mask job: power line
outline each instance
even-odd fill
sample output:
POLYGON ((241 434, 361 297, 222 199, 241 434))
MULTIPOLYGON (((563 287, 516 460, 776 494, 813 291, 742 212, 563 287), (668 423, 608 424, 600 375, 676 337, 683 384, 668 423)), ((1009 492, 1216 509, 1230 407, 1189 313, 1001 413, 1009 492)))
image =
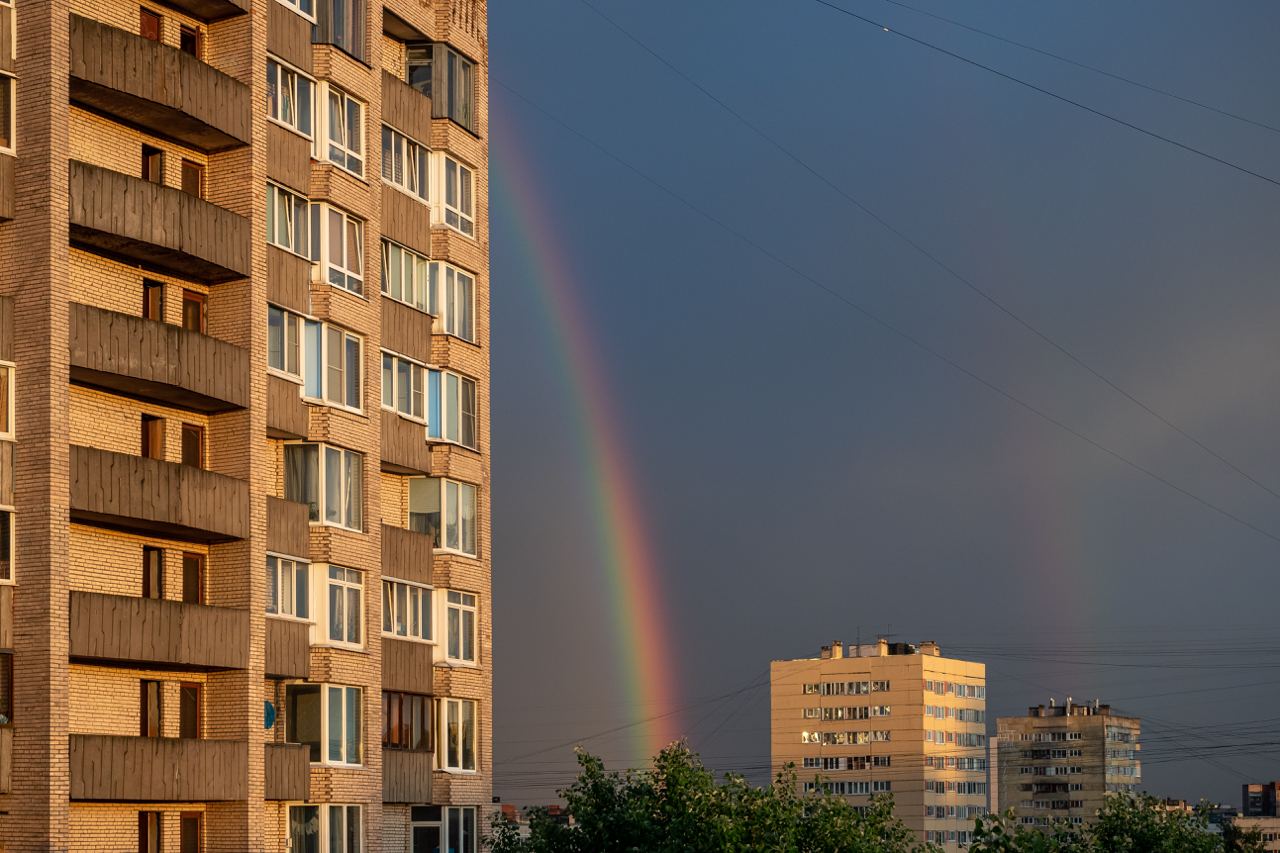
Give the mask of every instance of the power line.
POLYGON ((882 0, 884 2, 980 35, 1122 82, 1126 84, 1272 132, 1280 133, 1280 127, 1220 108, 1212 105, 1093 65, 965 23, 898 0, 882 0))
POLYGON ((805 272, 790 262, 621 157, 494 75, 491 81, 549 120, 741 242, 808 283, 861 314, 873 323, 961 373, 994 393, 1125 465, 1191 500, 1205 508, 1276 543, 1280 543, 1280 537, 1203 497, 1177 484, 1154 471, 1103 444, 989 380, 894 324, 817 278, 805 272))
POLYGON ((1134 123, 1015 76, 979 61, 967 57, 943 47, 852 11, 827 0, 811 0, 825 7, 890 34, 957 60, 1086 112, 1229 168, 1280 188, 1280 180, 1276 179, 1134 123))
POLYGON ((1280 492, 1260 481, 1124 388, 1009 307, 986 290, 945 262, 936 254, 850 193, 825 174, 755 123, 610 16, 587 0, 578 1, 681 79, 702 93, 740 123, 913 249, 951 277, 1098 380, 1210 456, 1274 498, 1280 501, 1280 492))

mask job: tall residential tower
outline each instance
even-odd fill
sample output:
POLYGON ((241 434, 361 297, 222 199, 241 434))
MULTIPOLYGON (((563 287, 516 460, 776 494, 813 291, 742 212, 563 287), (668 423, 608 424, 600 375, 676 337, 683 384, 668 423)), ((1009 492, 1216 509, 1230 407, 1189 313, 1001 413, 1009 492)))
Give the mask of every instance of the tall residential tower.
POLYGON ((491 797, 491 672, 486 0, 25 0, 0 4, 0 707, 0 847, 7 851, 94 850, 361 853, 475 850, 491 797))

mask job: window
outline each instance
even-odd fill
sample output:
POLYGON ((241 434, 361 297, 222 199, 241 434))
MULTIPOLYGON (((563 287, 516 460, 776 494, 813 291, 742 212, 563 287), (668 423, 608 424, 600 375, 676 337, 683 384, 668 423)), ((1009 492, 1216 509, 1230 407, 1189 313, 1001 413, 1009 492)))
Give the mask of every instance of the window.
POLYGON ((141 414, 141 432, 140 453, 142 457, 163 460, 165 452, 165 422, 163 418, 146 414, 141 414))
POLYGON ((161 41, 161 25, 162 19, 160 15, 153 11, 144 7, 140 7, 140 20, 139 33, 142 38, 158 42, 161 41))
POLYGON ((143 811, 138 813, 138 853, 162 853, 162 813, 155 811, 143 811))
POLYGON ((407 83, 428 98, 432 98, 432 72, 434 45, 426 42, 406 43, 407 83))
POLYGON ((309 563, 269 554, 266 559, 268 596, 266 613, 294 617, 300 619, 309 619, 309 563))
POLYGON ((356 410, 362 410, 362 339, 337 327, 310 320, 303 320, 303 396, 356 410))
POLYGON ((202 685, 193 683, 185 683, 180 686, 180 705, 179 738, 193 739, 201 737, 202 724, 202 685))
POLYGON ((428 200, 428 157, 429 153, 425 147, 387 125, 382 126, 382 177, 385 182, 401 189, 425 202, 428 200))
POLYGON ((202 334, 206 333, 207 325, 207 297, 201 293, 184 289, 182 296, 182 327, 187 330, 202 334))
POLYGON ((395 411, 407 417, 425 421, 424 397, 427 371, 422 365, 408 360, 403 357, 384 351, 382 355, 382 404, 383 408, 395 411))
POLYGON ((476 770, 476 703, 470 700, 444 699, 442 703, 444 708, 443 733, 444 751, 441 757, 442 769, 472 771, 476 770))
POLYGON ((450 480, 434 478, 411 478, 409 493, 409 529, 432 536, 435 548, 453 551, 472 556, 477 556, 476 529, 476 486, 450 480))
POLYGON ((431 588, 402 581, 383 579, 383 623, 382 630, 385 635, 425 641, 432 641, 432 617, 431 613, 432 593, 431 588))
POLYGON ((361 807, 356 805, 328 805, 327 809, 328 815, 328 853, 358 853, 362 850, 361 807))
POLYGON ((363 456, 356 452, 318 444, 290 444, 285 446, 285 499, 310 505, 310 521, 345 527, 357 531, 362 529, 362 494, 363 456))
POLYGON ((181 163, 182 171, 182 191, 197 198, 204 198, 204 183, 205 167, 198 163, 183 158, 181 163))
POLYGON ((438 320, 437 331, 475 343, 474 312, 474 277, 470 274, 447 264, 435 263, 432 267, 430 311, 438 320))
POLYGON ((363 152, 363 104, 336 87, 326 84, 327 96, 325 100, 326 106, 323 117, 326 128, 327 145, 319 150, 317 157, 325 159, 358 176, 363 176, 364 157, 363 152))
POLYGON ((320 807, 315 805, 290 805, 288 813, 289 850, 293 853, 320 853, 320 807))
POLYGON ((202 834, 202 812, 182 812, 180 819, 180 853, 200 853, 202 846, 201 842, 202 834))
POLYGON ((432 266, 426 258, 402 246, 382 239, 383 262, 382 267, 381 290, 383 294, 425 312, 431 310, 432 298, 432 266))
POLYGON ((181 51, 199 59, 202 54, 202 34, 198 29, 185 25, 180 26, 179 48, 181 51))
POLYGON ((359 764, 361 757, 362 724, 361 707, 361 688, 333 685, 291 684, 286 686, 286 741, 307 745, 310 749, 310 760, 314 763, 343 764, 359 764))
POLYGON ((203 554, 184 553, 182 558, 183 576, 183 586, 182 599, 183 603, 198 604, 204 603, 204 590, 205 558, 203 554))
POLYGON ((444 223, 468 236, 474 236, 474 197, 473 188, 474 176, 472 170, 446 155, 444 174, 444 223))
POLYGON ((334 286, 341 287, 359 295, 363 295, 363 222, 342 210, 323 203, 315 203, 311 205, 312 251, 311 258, 317 262, 322 272, 323 280, 334 286))
POLYGON ((142 180, 164 185, 164 152, 160 149, 144 144, 141 150, 141 176, 142 180))
POLYGON ((452 372, 432 370, 429 374, 428 392, 429 398, 428 429, 429 437, 457 443, 474 449, 476 445, 476 405, 475 382, 452 372))
POLYGON ((13 720, 13 652, 0 652, 0 725, 10 725, 13 720))
POLYGON ((382 743, 384 749, 389 749, 426 752, 431 750, 430 725, 429 720, 430 698, 425 696, 398 692, 384 691, 382 695, 383 709, 383 724, 382 743))
POLYGON ((302 318, 298 315, 275 306, 268 304, 268 367, 295 379, 302 379, 301 361, 301 334, 302 318))
POLYGON ((163 717, 162 700, 162 682, 154 680, 140 680, 140 736, 145 737, 157 738, 162 736, 162 721, 163 717))
POLYGON ((15 527, 13 519, 13 509, 0 509, 0 582, 9 582, 13 580, 13 564, 15 527))
POLYGON ((181 464, 199 468, 205 467, 204 448, 204 426, 183 423, 182 427, 181 442, 181 464))
POLYGON ((410 810, 411 830, 410 848, 413 853, 435 853, 440 850, 442 823, 442 806, 412 806, 410 810))
POLYGON ((14 400, 15 390, 14 375, 15 369, 13 365, 5 363, 0 363, 0 439, 14 439, 14 400))
POLYGON ((0 149, 12 153, 14 150, 15 120, 14 97, 15 77, 6 73, 0 73, 0 149))
POLYGON ((363 571, 330 565, 327 568, 327 639, 332 642, 359 646, 362 641, 362 631, 363 611, 362 607, 363 571))
POLYGON ((437 114, 450 119, 475 133, 475 64, 444 44, 412 43, 407 45, 408 83, 433 100, 433 106, 437 105, 437 114))
POLYGON ((148 279, 143 279, 143 303, 142 316, 146 319, 160 322, 164 322, 164 283, 148 279))
POLYGON ((448 842, 447 849, 452 853, 475 853, 478 849, 477 818, 477 811, 475 807, 451 806, 446 808, 446 826, 448 842))
POLYGON ((142 598, 159 599, 163 598, 164 588, 164 551, 160 548, 143 546, 143 555, 142 598))
MULTIPOLYGON (((283 5, 292 9, 309 20, 315 22, 315 17, 314 0, 277 0, 283 5)), ((296 850, 301 848, 294 848, 296 850)))
POLYGON ((317 43, 326 43, 335 45, 362 62, 365 60, 365 5, 363 0, 320 0, 317 9, 316 25, 313 29, 312 42, 317 43))
POLYGON ((446 611, 447 631, 446 658, 452 662, 476 663, 477 596, 470 594, 449 590, 447 596, 447 607, 446 611))
POLYGON ((315 81, 301 72, 269 56, 267 62, 267 90, 269 118, 310 139, 312 134, 314 107, 315 81))
POLYGON ((300 196, 273 184, 267 184, 267 239, 269 243, 301 256, 311 259, 310 217, 308 211, 308 201, 300 196))

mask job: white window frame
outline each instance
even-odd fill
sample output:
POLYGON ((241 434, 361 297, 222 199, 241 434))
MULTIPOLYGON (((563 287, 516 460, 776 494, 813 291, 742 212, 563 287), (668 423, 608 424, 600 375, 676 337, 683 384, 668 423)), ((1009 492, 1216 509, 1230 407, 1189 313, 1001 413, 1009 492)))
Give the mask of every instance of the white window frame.
POLYGON ((383 410, 393 412, 406 419, 426 425, 428 406, 428 368, 421 363, 389 350, 382 350, 381 371, 381 406, 383 410), (402 387, 400 365, 407 365, 409 372, 409 412, 400 408, 402 387), (414 389, 417 385, 416 406, 421 412, 414 414, 415 396, 414 389), (388 383, 388 373, 390 373, 390 383, 388 383), (388 394, 391 400, 388 405, 388 394))
MULTIPOLYGON (((313 766, 363 767, 363 758, 368 748, 364 720, 364 687, 328 682, 314 683, 292 683, 286 687, 286 714, 297 710, 289 701, 289 688, 302 689, 317 688, 319 718, 319 760, 308 762, 313 766), (346 753, 348 744, 347 713, 353 691, 356 697, 354 723, 355 748, 359 753, 353 762, 346 753), (335 724, 340 727, 339 758, 330 758, 330 733, 335 724), (340 706, 340 718, 335 722, 330 711, 330 699, 332 691, 338 691, 341 697, 340 706)), ((288 729, 292 727, 296 736, 296 714, 295 720, 286 722, 286 738, 289 733, 288 729)))
POLYGON ((0 585, 11 585, 15 583, 16 573, 15 569, 16 557, 16 509, 12 506, 0 505, 0 512, 8 515, 8 537, 9 560, 8 575, 0 578, 0 585))
MULTIPOLYGON (((10 88, 9 95, 9 114, 7 118, 9 125, 8 129, 10 144, 6 146, 0 146, 0 152, 11 154, 16 154, 17 145, 16 134, 16 127, 17 88, 18 79, 16 75, 8 72, 0 72, 0 77, 6 79, 10 88)), ((16 27, 14 33, 14 44, 16 44, 16 27)), ((12 7, 12 3, 8 4, 12 7)))
POLYGON ((301 342, 302 396, 306 400, 356 413, 364 413, 364 337, 342 327, 303 317, 301 342), (348 362, 348 343, 353 340, 357 343, 358 353, 356 364, 357 388, 357 405, 351 405, 347 399, 347 380, 351 373, 352 366, 348 362), (331 387, 330 374, 330 361, 333 356, 331 342, 334 334, 341 335, 341 351, 339 355, 341 375, 340 388, 336 390, 331 387), (315 346, 309 346, 313 336, 317 336, 318 353, 315 346), (313 390, 319 390, 319 396, 314 395, 313 390))
POLYGON ((412 479, 424 482, 428 495, 431 490, 432 481, 438 484, 439 491, 437 497, 436 512, 439 518, 439 527, 435 549, 437 553, 460 555, 477 559, 480 551, 479 534, 479 489, 476 485, 446 478, 421 477, 412 479), (469 490, 473 501, 472 534, 475 551, 471 552, 463 548, 464 535, 462 509, 462 497, 465 490, 469 490), (450 547, 446 546, 448 522, 448 498, 450 485, 457 487, 456 499, 457 503, 457 517, 455 522, 458 534, 459 547, 450 547))
POLYGON ((345 90, 327 81, 321 81, 318 88, 320 96, 317 100, 317 129, 314 142, 314 150, 316 159, 336 166, 364 181, 367 159, 365 127, 367 123, 367 104, 345 90), (351 147, 352 137, 349 127, 349 108, 353 104, 359 110, 356 140, 359 145, 358 149, 351 147), (341 107, 340 118, 341 126, 338 131, 342 138, 333 139, 333 119, 330 109, 331 100, 336 98, 341 107), (353 160, 359 168, 352 168, 353 160))
POLYGON ((318 275, 316 281, 340 288, 363 298, 365 294, 365 222, 344 209, 325 202, 310 202, 311 257, 318 275), (340 252, 342 257, 336 261, 330 257, 333 241, 331 231, 336 219, 341 229, 340 252), (355 257, 351 257, 349 236, 354 233, 357 244, 357 253, 355 257), (359 264, 356 268, 350 267, 353 259, 359 264))
POLYGON ((428 310, 435 318, 434 331, 476 344, 476 275, 470 271, 442 262, 432 262, 431 271, 428 310), (468 328, 464 329, 464 319, 468 328), (463 279, 468 282, 464 286, 463 279))
POLYGON ((315 0, 299 0, 296 3, 289 0, 275 0, 282 5, 290 9, 313 24, 316 22, 315 11, 315 0), (309 11, 304 7, 309 5, 311 7, 309 11))
POLYGON ((434 590, 431 586, 384 576, 382 582, 383 609, 382 636, 414 642, 433 644, 435 616, 433 612, 434 590), (411 629, 415 597, 417 599, 418 633, 414 634, 411 629), (398 631, 396 625, 398 612, 403 606, 404 634, 398 631))
POLYGON ((366 849, 365 832, 365 823, 362 806, 358 804, 303 802, 290 802, 285 814, 286 837, 288 836, 292 822, 291 813, 293 809, 315 809, 317 814, 316 828, 318 849, 322 853, 358 853, 366 849), (353 810, 358 815, 359 827, 357 847, 351 847, 346 842, 346 833, 343 833, 342 849, 334 850, 329 846, 329 835, 332 822, 331 809, 342 809, 344 826, 353 810))
MULTIPOLYGON (((266 609, 267 614, 273 617, 311 623, 312 604, 311 599, 311 563, 305 559, 272 552, 266 554, 266 570, 269 578, 274 574, 277 600, 273 611, 269 591, 266 609), (289 576, 292 604, 292 612, 284 612, 282 591, 285 587, 283 581, 286 570, 289 576), (298 577, 305 578, 306 589, 303 595, 298 594, 297 583, 298 577), (305 604, 307 613, 300 616, 297 612, 299 602, 305 604), (287 568, 286 564, 293 564, 287 568)), ((272 589, 269 582, 268 590, 272 589)))
POLYGON ((434 284, 434 267, 431 261, 421 254, 384 237, 381 239, 382 261, 380 290, 388 298, 429 314, 433 300, 434 284), (392 292, 392 285, 387 271, 394 266, 399 268, 399 296, 392 292), (410 282, 409 289, 405 287, 407 278, 410 282), (392 259, 394 254, 398 263, 393 264, 392 259), (406 268, 409 273, 406 280, 406 268))
MULTIPOLYGON (((270 53, 267 56, 268 120, 310 141, 314 138, 317 86, 317 81, 310 75, 270 53), (282 117, 272 114, 269 92, 274 81, 278 93, 285 92, 283 81, 286 73, 294 78, 290 96, 299 123, 291 123, 282 117), (309 105, 305 111, 301 108, 298 95, 304 85, 310 88, 309 105), (300 125, 300 121, 305 112, 309 129, 304 130, 300 125), (273 73, 272 64, 276 66, 273 73)), ((284 99, 277 94, 277 103, 284 104, 284 99)))
POLYGON ((366 576, 362 570, 329 563, 312 564, 313 575, 311 581, 313 613, 317 614, 313 622, 312 641, 314 645, 354 649, 364 649, 367 634, 364 609, 365 599, 364 585, 366 576), (342 637, 336 638, 332 636, 333 613, 331 608, 333 587, 341 590, 340 600, 343 610, 342 637), (357 640, 348 639, 349 612, 353 604, 358 618, 355 626, 359 635, 357 640))
POLYGON ((303 329, 307 318, 297 313, 269 303, 268 308, 268 373, 281 377, 298 384, 302 385, 304 376, 303 329), (271 349, 270 344, 272 315, 278 313, 282 318, 282 330, 283 338, 281 350, 284 359, 285 367, 281 368, 271 364, 271 349), (297 368, 296 372, 288 370, 290 348, 297 368), (291 324, 294 331, 294 341, 290 346, 289 335, 291 324))
POLYGON ((476 239, 476 174, 474 168, 466 164, 460 159, 446 152, 440 152, 439 179, 438 183, 439 219, 446 226, 471 239, 476 239), (463 209, 462 203, 465 198, 470 200, 470 211, 463 209), (455 195, 456 203, 450 204, 449 199, 451 192, 455 195), (452 165, 453 179, 449 179, 452 165), (469 183, 470 187, 464 187, 464 183, 469 183))
POLYGON ((269 181, 267 187, 266 223, 267 227, 267 242, 292 254, 311 260, 313 238, 312 231, 312 216, 308 199, 293 191, 269 181), (297 246, 278 242, 272 225, 277 217, 277 202, 282 194, 287 199, 284 211, 291 241, 301 243, 297 246))
POLYGON ((478 388, 475 380, 453 371, 430 369, 427 378, 427 441, 448 443, 474 450, 478 449, 479 414, 478 409, 478 388), (464 429, 463 402, 467 396, 464 392, 469 385, 471 392, 471 443, 464 441, 464 429), (448 393, 452 383, 454 393, 448 393))
POLYGON ((479 598, 477 594, 454 590, 446 590, 443 600, 444 618, 444 660, 452 665, 471 666, 478 666, 479 598), (471 654, 469 658, 463 655, 464 643, 469 638, 471 654), (456 643, 459 653, 455 656, 455 626, 457 630, 456 643), (465 631, 468 614, 470 625, 469 632, 465 631), (453 617, 457 614, 456 626, 453 617), (464 599, 470 599, 469 603, 464 599))
POLYGON ((474 700, 450 698, 441 698, 438 718, 440 722, 439 759, 440 769, 448 773, 471 774, 477 773, 480 762, 478 753, 479 735, 478 728, 479 712, 478 703, 474 700), (470 706, 471 714, 471 757, 473 766, 467 767, 464 760, 464 741, 461 736, 462 706, 470 706), (456 748, 449 735, 449 722, 451 707, 458 707, 459 732, 460 736, 456 748), (458 761, 453 763, 455 748, 458 761))
POLYGON ((452 851, 452 853, 478 853, 480 832, 479 825, 479 809, 474 806, 442 806, 441 849, 452 851), (462 817, 464 812, 471 813, 471 835, 466 835, 466 825, 462 817), (453 845, 454 839, 452 835, 455 822, 459 826, 457 844, 453 845))
POLYGON ((15 421, 16 413, 15 403, 16 391, 16 365, 12 362, 0 361, 0 372, 7 375, 5 399, 0 400, 0 406, 4 406, 7 417, 8 430, 0 432, 0 440, 15 441, 16 433, 16 425, 15 421))
POLYGON ((285 449, 284 476, 288 478, 287 447, 315 448, 316 458, 316 498, 313 518, 311 511, 311 502, 307 500, 300 501, 309 506, 309 523, 363 532, 364 470, 364 454, 329 444, 318 442, 289 442, 284 444, 285 449), (327 489, 327 467, 333 457, 327 451, 337 452, 340 466, 339 489, 344 496, 351 490, 343 487, 349 466, 348 459, 353 458, 358 460, 358 481, 355 511, 355 526, 344 523, 351 514, 352 507, 343 498, 338 513, 339 522, 328 520, 327 489))
POLYGON ((382 158, 382 179, 385 184, 393 187, 412 198, 424 204, 430 204, 432 152, 429 147, 390 125, 383 123, 381 132, 382 158), (397 155, 402 165, 401 180, 397 181, 394 176, 394 165, 397 155), (389 148, 392 153, 391 157, 387 156, 389 148))

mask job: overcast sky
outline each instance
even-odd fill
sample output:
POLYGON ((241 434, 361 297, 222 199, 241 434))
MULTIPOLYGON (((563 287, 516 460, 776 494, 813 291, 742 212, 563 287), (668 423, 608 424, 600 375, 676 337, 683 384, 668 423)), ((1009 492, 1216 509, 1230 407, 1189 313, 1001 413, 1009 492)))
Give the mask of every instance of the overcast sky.
MULTIPOLYGON (((988 664, 990 719, 1057 697, 1098 698, 1144 718, 1145 786, 1160 795, 1238 801, 1241 781, 1280 778, 1277 565, 1280 538, 1280 341, 1280 188, 803 0, 591 0, 630 31, 1010 311, 1238 469, 1228 467, 976 294, 758 137, 576 0, 490 0, 491 142, 495 155, 518 148, 542 189, 536 211, 564 249, 599 371, 617 404, 620 434, 659 569, 683 731, 712 766, 768 776, 768 660, 815 655, 820 644, 886 631, 988 664), (512 87, 748 237, 761 248, 1062 425, 1055 425, 903 339, 687 208, 549 120, 498 84, 512 87)), ((531 258, 519 245, 530 213, 511 205, 502 157, 495 156, 492 220, 496 793, 512 803, 546 802, 573 774, 570 748, 526 754, 674 709, 627 703, 577 424, 531 258)), ((1279 5, 1272 2, 912 0, 912 4, 1280 129, 1279 5)), ((847 8, 1242 167, 1280 180, 1280 134, 948 25, 882 0, 838 0, 847 8)), ((635 729, 586 743, 620 764, 638 757, 635 729)))

